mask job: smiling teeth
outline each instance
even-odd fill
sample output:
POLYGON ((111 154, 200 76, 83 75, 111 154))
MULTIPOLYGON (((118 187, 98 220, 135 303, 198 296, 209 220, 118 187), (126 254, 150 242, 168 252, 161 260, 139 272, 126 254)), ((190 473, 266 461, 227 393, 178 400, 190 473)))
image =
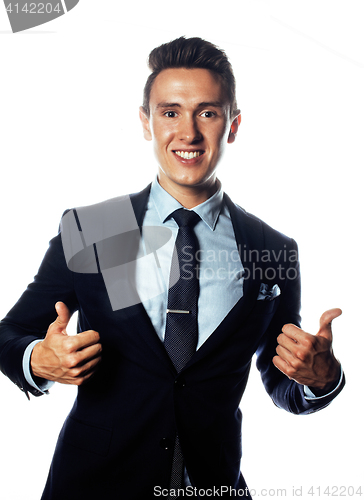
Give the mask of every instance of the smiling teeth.
POLYGON ((195 158, 201 155, 202 153, 199 151, 190 152, 180 151, 175 151, 175 155, 176 154, 181 157, 185 159, 190 159, 195 158))

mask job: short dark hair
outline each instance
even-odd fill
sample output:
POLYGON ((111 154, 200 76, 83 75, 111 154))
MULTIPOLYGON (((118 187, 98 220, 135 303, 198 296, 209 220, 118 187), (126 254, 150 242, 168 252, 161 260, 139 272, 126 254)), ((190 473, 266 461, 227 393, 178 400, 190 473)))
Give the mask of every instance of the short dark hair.
POLYGON ((161 45, 152 50, 148 59, 148 66, 152 72, 148 78, 144 88, 143 103, 143 107, 148 117, 150 113, 149 103, 152 86, 156 78, 161 71, 172 68, 189 68, 187 69, 199 68, 211 70, 220 76, 226 92, 230 105, 230 110, 231 116, 237 112, 236 89, 235 79, 231 65, 224 51, 213 44, 198 37, 188 38, 188 39, 183 36, 172 41, 161 45))

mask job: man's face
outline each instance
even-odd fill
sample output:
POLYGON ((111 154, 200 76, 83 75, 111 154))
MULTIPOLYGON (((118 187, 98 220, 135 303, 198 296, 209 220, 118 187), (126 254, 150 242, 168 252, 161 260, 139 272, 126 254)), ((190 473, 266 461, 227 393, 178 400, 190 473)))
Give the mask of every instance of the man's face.
POLYGON ((238 117, 234 121, 230 116, 230 105, 219 76, 206 69, 198 69, 174 68, 162 71, 156 78, 151 89, 150 102, 150 114, 149 119, 141 109, 140 115, 143 125, 145 139, 154 141, 154 149, 159 165, 158 179, 162 187, 172 194, 189 190, 210 191, 215 184, 216 176, 216 169, 227 142, 233 142, 238 124, 238 117))

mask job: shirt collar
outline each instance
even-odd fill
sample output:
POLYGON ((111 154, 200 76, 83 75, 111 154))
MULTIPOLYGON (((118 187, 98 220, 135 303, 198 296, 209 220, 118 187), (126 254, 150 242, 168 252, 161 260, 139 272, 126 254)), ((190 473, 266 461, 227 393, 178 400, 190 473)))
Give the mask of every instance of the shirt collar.
MULTIPOLYGON (((209 199, 193 208, 193 209, 201 218, 210 229, 214 231, 222 207, 223 199, 223 193, 221 183, 217 178, 217 191, 209 199)), ((171 213, 178 209, 183 207, 180 203, 161 187, 156 177, 151 186, 150 198, 154 204, 154 205, 162 223, 164 223, 171 213)))

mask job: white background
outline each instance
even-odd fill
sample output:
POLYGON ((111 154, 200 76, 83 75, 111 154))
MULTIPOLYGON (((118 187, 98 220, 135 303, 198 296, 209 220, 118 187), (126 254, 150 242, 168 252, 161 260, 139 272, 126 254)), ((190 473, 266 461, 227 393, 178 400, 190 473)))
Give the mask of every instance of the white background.
MULTIPOLYGON (((134 2, 82 0, 71 12, 55 21, 26 32, 12 34, 4 8, 0 4, 0 133, 1 195, 0 199, 1 261, 0 318, 7 313, 36 272, 49 241, 56 233, 61 215, 66 208, 88 204, 141 189, 154 178, 156 167, 150 144, 143 139, 137 114, 147 73, 146 60, 151 49, 178 36, 201 36, 225 49, 235 69, 242 122, 237 141, 229 149, 219 172, 224 188, 234 201, 299 242, 303 279, 303 329, 316 334, 321 313, 330 307, 342 307, 343 316, 334 321, 334 350, 346 370, 347 387, 325 411, 305 417, 291 415, 275 407, 266 394, 254 365, 243 403, 243 472, 249 486, 262 496, 283 497, 275 488, 286 489, 286 498, 293 498, 292 489, 302 488, 302 499, 315 499, 328 486, 363 487, 361 370, 363 346, 362 307, 363 274, 362 263, 362 218, 364 82, 363 6, 361 0, 276 0, 273 6, 262 0, 220 2, 205 0, 134 2), (315 496, 307 494, 312 485, 315 496)), ((29 400, 1 374, 0 379, 0 499, 5 500, 39 500, 58 433, 75 395, 75 388, 56 385, 49 396, 29 400)))

